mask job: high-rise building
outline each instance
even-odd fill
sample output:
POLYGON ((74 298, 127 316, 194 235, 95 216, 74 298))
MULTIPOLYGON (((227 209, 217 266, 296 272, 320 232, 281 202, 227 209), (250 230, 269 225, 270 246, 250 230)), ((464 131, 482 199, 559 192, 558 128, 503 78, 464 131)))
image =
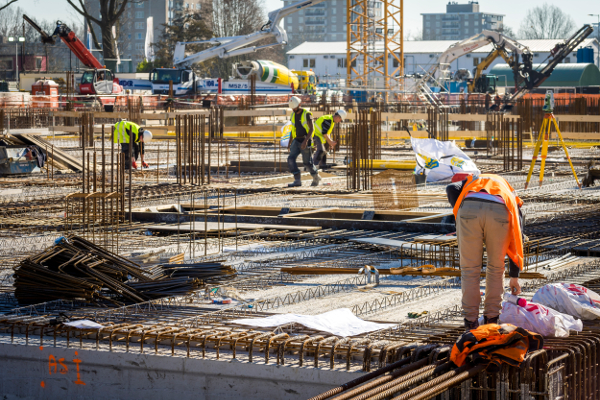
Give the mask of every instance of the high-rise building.
MULTIPOLYGON (((117 26, 119 52, 122 59, 130 59, 133 68, 145 58, 145 43, 147 28, 147 17, 153 17, 154 42, 159 41, 165 25, 176 23, 185 15, 201 11, 205 7, 210 6, 210 0, 148 0, 141 2, 128 2, 127 7, 117 26)), ((90 14, 100 16, 99 1, 95 0, 85 0, 85 5, 90 14)), ((101 34, 98 25, 92 24, 98 39, 101 43, 101 34)))
POLYGON ((471 1, 466 4, 459 4, 456 2, 449 2, 446 6, 446 13, 423 13, 423 25, 422 29, 423 35, 423 40, 460 40, 468 38, 485 30, 501 31, 503 28, 503 20, 504 14, 499 14, 487 13, 480 11, 480 6, 477 1, 471 1))
MULTIPOLYGON (((284 22, 284 26, 288 34, 288 42, 292 48, 306 41, 313 42, 338 41, 345 41, 347 33, 347 19, 346 6, 347 0, 328 0, 295 13, 285 18, 284 22)), ((383 6, 381 1, 371 0, 367 0, 372 3, 373 18, 381 18, 383 15, 383 6)), ((299 0, 284 0, 282 5, 287 6, 299 0)))

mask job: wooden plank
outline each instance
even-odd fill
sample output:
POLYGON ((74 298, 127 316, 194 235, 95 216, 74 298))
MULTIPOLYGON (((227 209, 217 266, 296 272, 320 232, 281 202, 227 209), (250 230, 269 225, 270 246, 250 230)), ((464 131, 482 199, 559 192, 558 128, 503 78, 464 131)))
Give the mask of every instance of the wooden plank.
POLYGON ((555 115, 556 118, 558 122, 589 122, 600 123, 600 115, 555 115))
MULTIPOLYGON (((195 224, 190 222, 177 225, 178 224, 160 225, 151 225, 145 228, 151 231, 164 232, 176 232, 178 231, 183 233, 194 232, 204 232, 205 224, 201 221, 196 221, 195 224)), ((316 226, 286 225, 253 224, 253 223, 238 223, 237 228, 243 230, 270 229, 308 232, 321 230, 321 227, 316 226)), ((207 232, 216 232, 220 230, 236 230, 236 224, 234 223, 227 223, 207 222, 207 232)))
POLYGON ((284 109, 254 109, 252 110, 225 110, 224 114, 226 118, 227 117, 252 117, 275 116, 286 116, 291 114, 290 110, 284 109))

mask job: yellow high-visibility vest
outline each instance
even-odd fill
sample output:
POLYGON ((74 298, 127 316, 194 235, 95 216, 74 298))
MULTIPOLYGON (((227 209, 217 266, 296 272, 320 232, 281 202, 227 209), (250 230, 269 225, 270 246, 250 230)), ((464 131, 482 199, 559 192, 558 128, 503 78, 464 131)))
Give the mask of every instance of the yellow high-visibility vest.
MULTIPOLYGON (((312 113, 305 109, 303 109, 302 112, 301 118, 301 122, 302 126, 306 129, 307 135, 309 134, 309 128, 307 120, 308 120, 308 116, 309 114, 312 118, 312 113)), ((292 141, 296 136, 296 132, 295 121, 296 113, 292 111, 291 120, 292 124, 291 137, 292 141)))
POLYGON ((319 138, 322 144, 325 144, 326 142, 324 135, 330 135, 333 129, 335 124, 333 120, 333 116, 331 115, 324 115, 318 119, 315 123, 315 130, 314 135, 319 138), (330 120, 331 122, 330 126, 327 132, 323 132, 322 125, 326 120, 330 120))
POLYGON ((139 134, 140 126, 132 122, 126 121, 121 121, 114 125, 113 138, 114 143, 130 143, 130 140, 128 131, 131 131, 134 135, 134 142, 139 142, 139 134))

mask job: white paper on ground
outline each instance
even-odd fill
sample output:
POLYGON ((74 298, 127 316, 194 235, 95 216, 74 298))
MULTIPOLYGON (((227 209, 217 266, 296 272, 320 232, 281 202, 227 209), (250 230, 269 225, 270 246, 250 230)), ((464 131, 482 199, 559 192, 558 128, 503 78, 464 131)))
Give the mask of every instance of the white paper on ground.
POLYGON ((580 285, 565 283, 546 284, 536 292, 532 299, 532 301, 554 309, 560 312, 585 320, 589 320, 600 319, 600 295, 580 285))
POLYGON ((506 301, 502 301, 502 310, 500 316, 500 323, 509 323, 539 334, 545 337, 569 337, 569 330, 582 331, 583 327, 582 321, 566 314, 561 313, 555 310, 536 303, 529 302, 526 307, 521 307, 506 301))
POLYGON ((291 323, 297 323, 311 329, 328 332, 335 335, 340 336, 347 337, 389 328, 397 324, 382 324, 365 321, 357 317, 347 308, 341 308, 317 315, 282 314, 264 318, 234 320, 233 323, 258 327, 275 327, 285 325, 291 323))
POLYGON ((80 320, 69 322, 63 323, 63 326, 64 325, 80 329, 99 329, 103 327, 102 325, 97 323, 90 320, 84 319, 85 320, 80 320))
POLYGON ((470 172, 478 175, 480 172, 474 162, 463 152, 459 149, 453 141, 439 141, 435 139, 425 139, 411 138, 411 143, 416 156, 417 166, 415 169, 415 173, 419 174, 424 171, 427 175, 427 181, 432 182, 451 178, 455 173, 464 172, 470 172))

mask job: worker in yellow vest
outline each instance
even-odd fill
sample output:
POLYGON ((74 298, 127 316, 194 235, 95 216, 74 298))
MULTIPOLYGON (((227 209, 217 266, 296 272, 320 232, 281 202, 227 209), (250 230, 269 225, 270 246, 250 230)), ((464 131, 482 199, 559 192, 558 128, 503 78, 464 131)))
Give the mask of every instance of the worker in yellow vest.
POLYGON ((465 326, 469 330, 478 328, 479 306, 481 302, 480 289, 480 278, 484 248, 484 243, 487 254, 484 308, 484 323, 497 323, 504 291, 505 257, 509 256, 509 285, 512 294, 517 295, 521 290, 518 280, 519 272, 523 269, 524 259, 522 226, 524 222, 520 208, 523 203, 509 183, 501 176, 493 174, 474 175, 469 173, 456 173, 446 189, 447 196, 455 217, 461 270, 462 302, 465 326))
POLYGON ((132 143, 131 154, 131 163, 125 163, 125 169, 130 169, 130 166, 137 170, 137 158, 141 155, 142 168, 148 168, 149 166, 144 159, 144 143, 149 143, 152 139, 152 133, 136 124, 125 120, 123 120, 114 125, 113 140, 115 144, 120 144, 122 151, 125 155, 126 159, 129 155, 129 147, 132 143))
POLYGON ((321 169, 325 168, 327 159, 328 150, 334 148, 337 143, 332 140, 330 136, 336 123, 341 123, 347 114, 345 110, 340 109, 333 115, 324 115, 317 119, 315 123, 315 141, 316 151, 313 157, 313 164, 321 169))
POLYGON ((297 165, 296 159, 300 155, 302 155, 303 164, 309 171, 313 179, 311 186, 318 186, 321 179, 312 161, 310 146, 314 131, 314 127, 311 113, 307 110, 300 107, 301 101, 299 98, 294 96, 289 100, 289 106, 292 110, 291 119, 291 132, 288 147, 289 155, 287 160, 289 169, 294 177, 294 182, 289 184, 288 187, 292 187, 301 186, 301 173, 297 165))

